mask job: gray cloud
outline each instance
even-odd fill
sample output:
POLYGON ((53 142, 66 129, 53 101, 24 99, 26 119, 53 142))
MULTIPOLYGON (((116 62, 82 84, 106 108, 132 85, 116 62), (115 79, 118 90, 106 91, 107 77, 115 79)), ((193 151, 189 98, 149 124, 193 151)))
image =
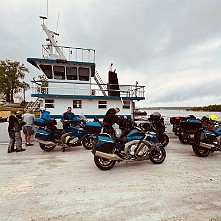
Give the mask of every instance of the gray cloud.
MULTIPOLYGON (((128 84, 137 81, 141 84, 146 86, 146 101, 138 103, 143 106, 166 105, 207 105, 221 101, 218 95, 219 82, 221 45, 221 31, 220 27, 221 21, 221 1, 217 0, 158 0, 126 0, 66 0, 62 1, 54 0, 49 1, 49 14, 48 25, 50 29, 55 30, 59 13, 58 31, 61 35, 58 44, 63 45, 90 48, 96 49, 96 56, 97 70, 105 81, 107 77, 108 66, 112 61, 118 72, 120 82, 128 84)), ((30 68, 31 73, 27 77, 28 81, 38 75, 37 71, 26 62, 26 57, 41 57, 41 46, 46 37, 41 30, 39 15, 46 15, 46 0, 35 1, 31 0, 9 0, 2 1, 0 10, 1 14, 0 29, 1 33, 0 52, 0 60, 9 59, 20 61, 30 68)))

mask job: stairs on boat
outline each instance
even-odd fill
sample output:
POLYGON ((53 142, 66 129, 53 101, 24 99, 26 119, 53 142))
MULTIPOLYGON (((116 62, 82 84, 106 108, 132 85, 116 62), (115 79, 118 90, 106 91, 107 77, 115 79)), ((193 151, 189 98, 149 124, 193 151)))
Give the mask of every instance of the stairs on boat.
POLYGON ((32 101, 29 102, 25 108, 25 111, 30 108, 30 109, 35 110, 39 109, 40 100, 39 96, 36 100, 32 101))
POLYGON ((94 79, 101 91, 104 96, 107 96, 106 91, 107 91, 107 87, 105 83, 104 85, 104 83, 97 71, 95 71, 94 79))

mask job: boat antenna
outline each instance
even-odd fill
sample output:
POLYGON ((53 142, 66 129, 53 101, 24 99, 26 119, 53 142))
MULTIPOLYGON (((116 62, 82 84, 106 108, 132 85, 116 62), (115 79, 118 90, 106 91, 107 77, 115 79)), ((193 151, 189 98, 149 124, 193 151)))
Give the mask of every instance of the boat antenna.
POLYGON ((57 32, 59 20, 59 17, 60 13, 59 11, 58 15, 56 28, 56 34, 57 32))
MULTIPOLYGON (((48 19, 48 0, 47 1, 47 12, 46 13, 48 19)), ((46 25, 48 26, 48 20, 46 25)))

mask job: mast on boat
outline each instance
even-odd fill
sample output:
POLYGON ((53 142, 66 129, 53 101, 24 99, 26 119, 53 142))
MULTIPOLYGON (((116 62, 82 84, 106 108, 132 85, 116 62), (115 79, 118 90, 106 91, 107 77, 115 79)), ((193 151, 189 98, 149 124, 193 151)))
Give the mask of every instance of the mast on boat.
POLYGON ((57 44, 57 43, 54 38, 54 36, 59 36, 59 34, 53 31, 49 30, 46 26, 44 22, 45 19, 47 19, 47 17, 41 16, 39 17, 43 19, 42 28, 46 34, 48 38, 48 39, 45 40, 49 41, 48 46, 49 53, 48 53, 50 57, 50 58, 54 58, 52 57, 56 54, 53 54, 53 47, 55 48, 60 58, 60 59, 67 60, 60 48, 57 44))

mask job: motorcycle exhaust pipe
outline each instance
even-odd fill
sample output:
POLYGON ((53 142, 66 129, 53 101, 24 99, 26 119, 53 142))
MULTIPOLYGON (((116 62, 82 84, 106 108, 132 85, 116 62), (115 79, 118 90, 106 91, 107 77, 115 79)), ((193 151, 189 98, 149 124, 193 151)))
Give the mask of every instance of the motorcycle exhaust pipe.
POLYGON ((56 144, 54 142, 50 141, 45 141, 37 139, 35 140, 39 143, 41 143, 48 146, 55 146, 56 144))
POLYGON ((110 154, 98 151, 96 151, 95 154, 95 156, 101 157, 109 160, 122 160, 120 161, 124 160, 121 158, 116 154, 110 154))
POLYGON ((214 145, 212 144, 208 144, 201 142, 200 141, 200 146, 208 149, 214 148, 214 145))

